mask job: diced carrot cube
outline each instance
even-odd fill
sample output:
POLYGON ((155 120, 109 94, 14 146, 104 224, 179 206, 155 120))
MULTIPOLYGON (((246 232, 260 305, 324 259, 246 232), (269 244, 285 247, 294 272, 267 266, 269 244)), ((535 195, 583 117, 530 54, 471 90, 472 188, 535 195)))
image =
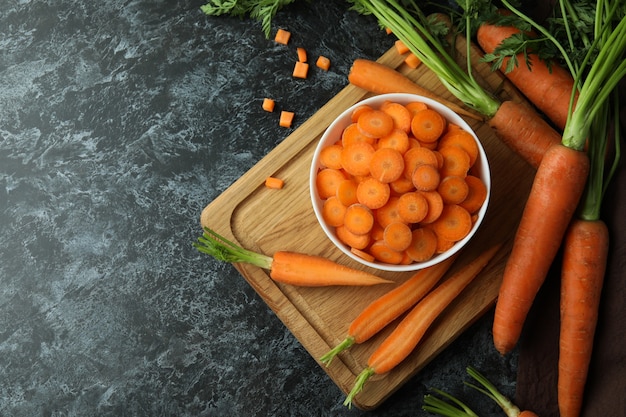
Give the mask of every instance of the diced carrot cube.
POLYGON ((305 62, 296 61, 294 69, 293 72, 293 76, 297 78, 307 78, 309 66, 309 64, 305 62))
POLYGON ((322 56, 319 56, 316 62, 316 66, 322 69, 323 70, 328 71, 330 67, 330 59, 326 57, 322 56))
POLYGON ((279 125, 282 127, 290 128, 292 124, 294 116, 295 116, 294 112, 285 111, 281 111, 279 122, 279 125))
POLYGON ((271 177, 271 176, 265 179, 265 185, 267 188, 274 189, 282 189, 284 185, 284 181, 282 179, 275 177, 271 177))
POLYGON ((404 61, 406 65, 413 69, 417 68, 421 63, 421 61, 415 54, 411 53, 405 58, 405 60, 404 61))
POLYGON ((307 62, 307 53, 305 49, 301 47, 298 47, 297 49, 298 61, 301 62, 307 62))
POLYGON ((269 98, 266 98, 263 100, 262 109, 268 112, 273 112, 275 107, 275 102, 273 99, 269 98))
POLYGON ((406 45, 402 40, 399 39, 395 41, 395 44, 394 44, 397 51, 400 55, 402 55, 408 52, 409 52, 409 48, 406 45))
POLYGON ((275 38, 274 40, 278 43, 286 45, 288 44, 291 34, 289 31, 282 29, 278 29, 276 33, 275 38))

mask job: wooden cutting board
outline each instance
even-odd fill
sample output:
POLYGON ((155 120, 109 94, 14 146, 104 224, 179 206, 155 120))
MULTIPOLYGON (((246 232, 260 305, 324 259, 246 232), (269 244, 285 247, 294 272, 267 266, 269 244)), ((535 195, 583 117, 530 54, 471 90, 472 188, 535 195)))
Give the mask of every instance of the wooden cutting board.
MULTIPOLYGON (((246 248, 270 255, 278 250, 288 250, 320 255, 357 268, 363 268, 335 248, 317 223, 309 196, 308 176, 312 156, 317 143, 327 126, 345 109, 370 95, 362 89, 348 85, 245 174, 204 209, 200 218, 202 227, 209 227, 246 248), (263 181, 269 176, 276 176, 286 181, 282 190, 267 189, 263 181)), ((434 324, 413 354, 398 367, 388 374, 371 378, 353 403, 363 410, 375 408, 437 355, 477 319, 491 309, 496 298, 505 261, 535 172, 496 138, 492 129, 482 122, 466 118, 482 142, 488 157, 492 174, 492 194, 487 216, 478 233, 462 252, 449 273, 453 272, 493 244, 505 242, 497 256, 434 324)), ((302 288, 276 283, 269 278, 268 271, 238 263, 235 267, 316 360, 344 338, 350 322, 366 305, 390 289, 387 285, 358 288, 346 287, 302 288)), ((335 359, 329 367, 320 364, 334 382, 347 394, 352 388, 355 378, 366 365, 369 355, 391 330, 390 326, 378 336, 361 345, 355 346, 335 359)), ((421 85, 449 100, 455 101, 430 70, 422 66, 413 71, 403 63, 403 58, 392 48, 379 59, 381 63, 400 70, 421 85)), ((523 100, 517 91, 498 73, 493 73, 488 66, 477 61, 475 48, 472 54, 476 75, 487 88, 500 98, 523 100)), ((379 272, 380 276, 402 282, 410 277, 411 273, 379 272)), ((464 62, 462 44, 456 47, 461 51, 458 62, 464 62)))

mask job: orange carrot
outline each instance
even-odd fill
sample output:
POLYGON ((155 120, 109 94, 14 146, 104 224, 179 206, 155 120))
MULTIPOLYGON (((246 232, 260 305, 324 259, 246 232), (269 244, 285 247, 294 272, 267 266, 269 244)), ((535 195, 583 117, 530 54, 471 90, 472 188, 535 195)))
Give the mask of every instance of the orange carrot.
POLYGON ((350 83, 365 90, 379 94, 388 93, 411 93, 430 98, 443 104, 459 114, 473 118, 477 120, 482 120, 482 117, 440 97, 428 90, 419 86, 397 71, 378 62, 365 59, 356 59, 351 68, 348 77, 350 83))
POLYGON ((370 161, 370 173, 372 177, 383 183, 389 183, 396 180, 402 176, 404 169, 404 161, 402 153, 396 149, 384 147, 375 151, 370 161))
POLYGON ((494 129, 498 137, 502 141, 519 155, 532 166, 537 168, 543 156, 551 146, 561 142, 561 135, 548 124, 544 119, 540 118, 534 110, 525 104, 508 101, 502 103, 497 112, 488 122, 489 126, 494 129))
POLYGON ((434 191, 424 191, 419 193, 424 196, 427 201, 428 205, 428 211, 426 217, 419 222, 422 224, 430 224, 436 220, 441 214, 444 206, 441 196, 438 192, 434 191))
POLYGON ((410 102, 404 106, 408 109, 412 116, 413 116, 419 111, 427 109, 428 107, 425 103, 421 102, 410 102))
POLYGON ((284 29, 279 28, 276 33, 275 35, 275 39, 274 39, 276 43, 287 45, 289 41, 291 36, 290 32, 284 29))
POLYGON ((442 238, 448 241, 456 242, 462 239, 469 234, 473 225, 470 214, 461 206, 454 204, 448 204, 444 206, 440 215, 431 225, 435 233, 442 238))
POLYGON ((460 147, 467 152, 470 158, 470 166, 473 166, 479 155, 479 149, 476 140, 472 134, 465 130, 457 128, 449 131, 440 138, 438 146, 442 148, 446 146, 455 145, 460 147))
POLYGON ((371 241, 371 237, 368 233, 362 234, 357 234, 353 233, 347 229, 344 225, 335 228, 336 234, 340 241, 352 248, 360 250, 366 249, 369 245, 371 241))
POLYGON ((390 187, 392 191, 392 194, 399 195, 404 194, 408 192, 415 191, 415 189, 411 180, 403 176, 396 180, 390 183, 390 187))
POLYGON ((296 50, 299 63, 300 62, 307 62, 307 54, 306 50, 302 47, 297 47, 296 50))
POLYGON ((264 110, 268 112, 273 112, 275 107, 275 100, 274 100, 270 98, 264 98, 262 105, 263 110, 264 110))
POLYGON ((395 128, 403 131, 409 134, 411 127, 411 122, 412 118, 411 114, 407 108, 403 105, 399 103, 395 102, 387 101, 380 106, 380 109, 391 116, 394 122, 395 128))
POLYGON ((471 159, 468 153, 462 148, 458 146, 447 146, 437 149, 443 158, 443 165, 441 169, 441 176, 459 176, 464 178, 471 166, 470 163, 471 159))
POLYGON ((570 225, 565 236, 562 264, 560 309, 561 315, 561 323, 559 340, 558 403, 561 417, 579 417, 582 406, 584 390, 593 348, 593 340, 598 317, 598 312, 609 248, 609 233, 606 225, 602 220, 589 221, 575 218, 570 225))
POLYGON ((360 182, 357 186, 357 192, 356 190, 357 199, 361 204, 373 210, 384 206, 390 198, 390 189, 389 185, 378 180, 372 177, 370 177, 360 182))
POLYGON ((305 79, 308 76, 309 64, 305 62, 300 61, 296 61, 294 67, 293 74, 292 72, 293 77, 305 79))
POLYGON ((346 179, 345 175, 339 170, 330 168, 326 168, 319 171, 316 176, 316 187, 318 194, 321 199, 325 199, 337 195, 337 189, 339 185, 342 181, 346 179))
POLYGON ((368 262, 374 262, 375 258, 370 254, 363 250, 355 248, 356 247, 351 247, 350 250, 353 254, 368 262))
POLYGON ((407 223, 419 223, 425 218, 428 213, 429 208, 427 199, 425 198, 423 193, 417 192, 407 192, 399 197, 397 201, 397 211, 400 218, 407 223))
POLYGON ((329 71, 331 63, 330 59, 324 56, 319 56, 316 62, 316 66, 325 71, 329 71))
POLYGON ((359 104, 352 112, 351 116, 351 120, 354 124, 355 123, 357 122, 360 115, 365 112, 373 110, 374 109, 370 106, 366 104, 359 104))
POLYGON ((343 148, 340 144, 335 144, 323 148, 320 152, 319 156, 319 160, 322 166, 326 168, 340 169, 342 168, 341 161, 341 153, 343 148))
POLYGON ((332 196, 324 200, 322 208, 322 216, 325 222, 329 225, 335 227, 343 225, 344 221, 344 217, 347 209, 336 196, 332 196))
POLYGON ((372 110, 372 111, 361 114, 358 119, 357 124, 362 133, 369 137, 379 138, 390 134, 394 127, 394 122, 391 116, 381 110, 372 110))
POLYGON ((403 62, 411 69, 415 69, 421 64, 421 60, 414 54, 412 53, 408 53, 403 62))
MULTIPOLYGON (((571 97, 574 86, 574 80, 570 73, 555 62, 548 64, 533 53, 525 54, 521 53, 517 57, 519 64, 510 71, 507 71, 510 58, 506 57, 499 68, 514 85, 534 104, 553 121, 558 128, 563 129, 566 121, 571 97), (526 58, 530 63, 530 68, 526 63, 526 58)), ((503 40, 515 34, 520 33, 519 29, 509 26, 504 26, 484 23, 479 26, 477 33, 477 41, 485 53, 493 53, 503 40)))
POLYGON ((372 211, 364 205, 358 203, 352 205, 347 208, 344 218, 344 224, 347 229, 354 234, 361 235, 369 233, 373 226, 374 222, 374 217, 372 211))
POLYGON ((441 177, 440 171, 434 166, 429 164, 421 164, 416 167, 414 171, 412 176, 412 180, 413 184, 418 191, 432 191, 436 190, 440 183, 441 177))
POLYGON ((447 176, 442 179, 439 184, 437 190, 442 197, 444 204, 460 204, 465 200, 469 193, 469 187, 464 177, 456 176, 447 176))
POLYGON ((526 316, 555 256, 570 221, 583 192, 589 170, 589 159, 585 153, 562 145, 555 145, 546 152, 538 169, 517 230, 511 253, 506 264, 496 306, 493 327, 493 336, 496 349, 502 354, 510 352, 518 341, 526 316))
POLYGON ((353 204, 358 202, 357 195, 356 197, 357 184, 354 180, 350 179, 345 179, 337 184, 336 196, 343 205, 347 207, 353 204))
POLYGON ((412 353, 434 321, 446 308, 474 279, 498 252, 500 245, 496 245, 483 253, 456 273, 444 281, 419 301, 401 321, 394 330, 369 357, 367 367, 358 375, 354 386, 344 402, 344 405, 350 406, 354 397, 360 392, 367 381, 373 374, 383 374, 391 371, 403 361, 412 353))
POLYGON ((458 204, 467 210, 471 214, 476 213, 482 206, 487 196, 487 190, 486 186, 482 180, 478 177, 472 175, 466 175, 465 180, 468 186, 468 194, 464 201, 458 204))
POLYGON ((389 248, 395 251, 401 252, 408 248, 412 240, 412 230, 406 223, 398 221, 391 223, 384 228, 383 240, 389 248))
POLYGON ((419 112, 414 115, 411 122, 411 131, 416 139, 417 139, 421 142, 433 143, 442 135, 445 130, 446 124, 446 120, 440 113, 433 109, 426 109, 419 112))
POLYGON ((399 39, 395 41, 394 45, 398 54, 403 55, 409 51, 408 47, 399 39))
POLYGON ((275 281, 292 285, 316 287, 321 286, 350 285, 359 286, 367 286, 393 282, 363 271, 342 265, 320 256, 284 251, 275 252, 271 257, 245 249, 232 242, 208 228, 204 228, 204 233, 193 245, 201 252, 207 254, 219 260, 234 263, 247 263, 270 271, 270 277, 275 281))
POLYGON ((273 189, 282 189, 284 186, 284 180, 281 179, 276 177, 271 177, 271 176, 266 178, 265 182, 265 186, 268 188, 273 189))
POLYGON ((412 179, 414 171, 419 165, 426 164, 436 167, 439 165, 437 157, 432 150, 425 148, 420 146, 411 148, 404 153, 404 176, 408 179, 412 179))
POLYGON ((353 345, 364 343, 379 332, 413 306, 430 291, 449 269, 456 258, 456 255, 431 267, 423 269, 415 273, 406 281, 372 302, 351 322, 345 339, 335 347, 319 359, 328 367, 333 358, 353 345))
POLYGON ((374 154, 375 150, 373 146, 366 142, 357 142, 347 146, 344 146, 341 157, 342 165, 343 169, 351 175, 362 176, 370 174, 370 161, 374 154))
POLYGON ((378 148, 392 148, 403 154, 408 150, 410 146, 409 137, 406 132, 400 129, 394 128, 390 134, 378 139, 377 144, 378 148))
POLYGON ((399 251, 396 251, 391 248, 382 240, 378 240, 373 242, 368 251, 378 261, 394 265, 400 264, 403 259, 403 253, 399 251))
POLYGON ((437 251, 438 243, 438 238, 431 228, 425 227, 420 227, 412 230, 412 239, 410 244, 406 250, 405 248, 405 252, 414 262, 423 262, 432 258, 437 251))
POLYGON ((375 138, 370 137, 365 135, 359 130, 358 126, 355 121, 355 123, 349 125, 343 130, 341 138, 341 143, 343 147, 347 147, 354 143, 359 142, 364 142, 368 143, 372 145, 375 143, 375 138))
POLYGON ((291 127, 295 114, 294 112, 286 111, 281 111, 279 121, 279 126, 289 128, 291 127))
POLYGON ((379 225, 383 228, 387 227, 390 224, 396 222, 402 222, 404 221, 400 216, 398 209, 398 204, 400 197, 395 196, 391 196, 386 204, 382 207, 376 210, 375 211, 375 219, 378 225, 379 225))

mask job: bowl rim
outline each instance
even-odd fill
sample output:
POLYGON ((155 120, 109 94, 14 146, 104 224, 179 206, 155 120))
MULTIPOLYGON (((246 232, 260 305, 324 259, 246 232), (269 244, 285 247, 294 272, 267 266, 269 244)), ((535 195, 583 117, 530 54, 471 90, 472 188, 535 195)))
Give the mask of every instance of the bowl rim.
POLYGON ((318 223, 326 235, 341 252, 353 260, 365 266, 384 271, 400 272, 421 270, 444 261, 462 249, 473 237, 484 219, 489 203, 491 195, 491 173, 488 159, 482 143, 471 126, 459 115, 445 105, 425 96, 407 93, 385 93, 366 98, 355 103, 346 109, 332 121, 330 125, 325 129, 316 146, 311 162, 309 177, 309 187, 311 203, 318 223), (411 101, 421 101, 444 115, 445 118, 471 133, 478 145, 479 153, 479 171, 487 189, 487 197, 478 212, 478 218, 469 234, 455 244, 449 249, 423 262, 416 262, 406 265, 399 265, 368 261, 352 253, 347 245, 340 241, 334 232, 332 227, 325 224, 321 215, 321 206, 323 201, 317 193, 314 179, 320 167, 318 162, 321 149, 328 146, 329 138, 337 138, 337 133, 343 130, 349 123, 349 116, 356 107, 365 104, 377 107, 387 100, 405 104, 411 101))

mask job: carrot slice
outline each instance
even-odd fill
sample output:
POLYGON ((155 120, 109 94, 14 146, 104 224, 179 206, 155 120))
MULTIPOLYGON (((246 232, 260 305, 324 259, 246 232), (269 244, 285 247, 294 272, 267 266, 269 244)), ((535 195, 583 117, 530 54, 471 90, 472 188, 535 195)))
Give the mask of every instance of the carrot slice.
POLYGON ((368 233, 362 234, 357 234, 353 233, 346 228, 344 224, 335 228, 336 234, 340 241, 341 241, 351 248, 363 250, 367 248, 371 242, 371 238, 368 233))
POLYGON ((459 146, 467 152, 470 158, 470 167, 473 166, 479 155, 479 149, 475 138, 467 131, 459 129, 453 129, 441 137, 439 141, 439 147, 443 147, 451 145, 459 146))
POLYGON ((425 218, 429 211, 428 200, 424 197, 423 193, 417 192, 409 192, 402 195, 398 198, 397 208, 398 214, 402 220, 408 223, 419 223, 425 218))
POLYGON ((402 176, 404 169, 404 162, 403 155, 396 149, 383 147, 376 150, 372 156, 370 163, 370 172, 372 177, 383 183, 389 183, 396 180, 402 176))
POLYGON ((437 237, 435 233, 431 228, 425 227, 420 227, 412 231, 412 239, 410 244, 405 251, 412 260, 416 262, 424 262, 430 260, 435 255, 437 247, 437 237))
POLYGON ((432 150, 420 146, 411 148, 404 153, 404 160, 405 166, 403 175, 408 179, 412 179, 413 173, 418 166, 424 164, 429 164, 438 167, 438 161, 437 157, 432 150))
POLYGON ((400 195, 416 190, 411 180, 403 176, 398 179, 394 181, 389 184, 393 195, 400 195))
POLYGON ((462 207, 458 205, 444 205, 441 214, 437 220, 433 222, 431 226, 436 234, 447 240, 456 242, 464 238, 471 231, 472 225, 471 215, 462 207))
POLYGON ((347 126, 343 131, 341 137, 341 142, 344 148, 356 142, 365 142, 374 145, 376 139, 365 135, 359 130, 358 126, 356 122, 347 126))
POLYGON ((379 225, 383 228, 387 227, 391 223, 403 221, 398 211, 398 205, 399 197, 393 197, 389 198, 388 202, 382 207, 376 210, 374 214, 376 222, 379 225))
POLYGON ((425 110, 418 112, 413 116, 411 126, 411 131, 418 140, 424 142, 434 142, 443 134, 446 125, 446 121, 444 117, 434 109, 427 108, 425 110))
POLYGON ((470 167, 470 156, 464 149, 458 146, 446 146, 438 149, 443 158, 443 165, 441 168, 441 172, 442 176, 453 176, 453 175, 465 177, 470 167))
POLYGON ((411 131, 412 116, 409 110, 403 105, 397 102, 387 101, 380 106, 380 108, 382 111, 388 114, 392 117, 394 123, 394 127, 408 133, 411 131))
POLYGON ((469 187, 464 177, 456 176, 447 176, 442 179, 439 184, 437 190, 442 197, 444 204, 459 204, 465 200, 469 193, 469 187))
POLYGON ((340 169, 342 168, 341 159, 341 154, 344 147, 338 144, 334 144, 323 148, 320 152, 319 157, 319 161, 322 166, 326 168, 340 169))
POLYGON ((406 104, 405 106, 409 111, 410 112, 412 117, 418 112, 426 109, 429 107, 423 102, 419 102, 415 101, 417 102, 411 102, 406 104))
POLYGON ((372 111, 363 113, 359 118, 357 122, 358 127, 365 135, 378 138, 388 135, 394 129, 394 122, 391 116, 384 112, 383 111, 374 109, 372 111))
POLYGON ((412 176, 412 180, 413 184, 418 191, 431 191, 436 190, 440 183, 441 177, 440 173, 436 166, 429 164, 421 164, 416 167, 414 171, 412 176))
POLYGON ((344 217, 347 210, 347 207, 342 204, 336 196, 332 196, 324 200, 321 213, 324 220, 329 226, 335 227, 343 225, 344 221, 344 217))
POLYGON ((394 250, 388 247, 383 240, 380 240, 373 242, 369 249, 369 253, 374 256, 376 260, 386 263, 391 264, 400 264, 403 259, 403 253, 394 250))
POLYGON ((384 228, 383 240, 387 246, 389 248, 395 251, 401 252, 408 248, 412 240, 412 230, 405 222, 392 222, 384 228))
POLYGON ((342 181, 346 179, 345 175, 339 170, 334 169, 330 168, 326 168, 319 171, 316 176, 316 188, 321 199, 326 199, 332 196, 337 195, 337 190, 338 186, 342 181))
POLYGON ((375 150, 373 146, 366 142, 356 142, 343 148, 341 159, 343 169, 350 174, 360 176, 369 175, 370 171, 370 162, 375 150))
POLYGON ((389 185, 378 180, 372 177, 370 177, 358 183, 357 190, 357 200, 363 205, 373 210, 384 206, 388 201, 390 197, 390 189, 389 185))
POLYGON ((441 196, 438 192, 434 191, 419 192, 427 200, 428 204, 428 212, 425 218, 420 221, 420 224, 429 224, 435 221, 441 214, 444 206, 443 201, 441 196))
POLYGON ((352 123, 356 123, 361 114, 365 112, 373 110, 374 109, 370 106, 366 104, 362 104, 354 108, 354 109, 351 114, 351 119, 352 123))
POLYGON ((338 183, 336 195, 339 200, 343 205, 347 207, 358 202, 357 195, 356 197, 357 184, 354 180, 350 179, 346 179, 338 183))
POLYGON ((407 133, 400 129, 393 129, 390 134, 378 139, 377 144, 377 148, 392 148, 398 150, 402 155, 409 149, 410 145, 409 138, 407 133))
POLYGON ((347 208, 344 218, 344 225, 346 229, 355 234, 362 235, 369 233, 374 225, 374 217, 372 212, 366 205, 356 203, 347 208))
POLYGON ((350 251, 357 256, 368 262, 374 262, 375 260, 374 256, 370 254, 363 250, 355 248, 356 247, 351 247, 350 251))
POLYGON ((486 199, 487 193, 487 189, 485 184, 479 177, 471 175, 467 175, 465 180, 468 186, 468 194, 464 201, 458 204, 466 209, 469 213, 474 214, 481 208, 483 204, 486 199))

